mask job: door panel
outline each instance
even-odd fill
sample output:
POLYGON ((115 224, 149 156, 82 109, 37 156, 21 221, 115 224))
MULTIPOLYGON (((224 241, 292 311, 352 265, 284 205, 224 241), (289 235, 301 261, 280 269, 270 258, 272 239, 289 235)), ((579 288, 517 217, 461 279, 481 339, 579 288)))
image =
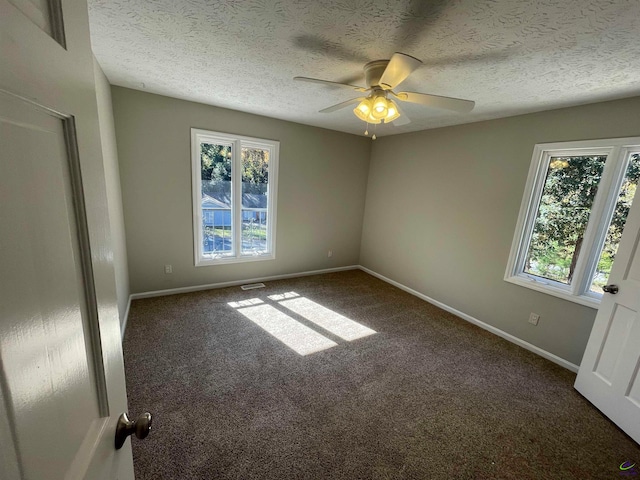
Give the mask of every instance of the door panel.
POLYGON ((640 250, 637 245, 640 238, 640 205, 639 196, 637 193, 629 213, 621 241, 611 273, 609 283, 618 285, 619 289, 617 294, 605 293, 596 317, 574 387, 623 430, 636 441, 640 443, 640 382, 638 378, 640 361, 640 273, 640 250))
POLYGON ((85 0, 0 0, 0 213, 0 425, 0 477, 10 479, 133 480, 133 471, 130 442, 117 452, 114 447, 115 428, 119 413, 126 411, 126 396, 104 175, 95 90, 93 57, 90 46, 87 6, 85 0), (48 6, 48 27, 41 24, 31 7, 41 11, 48 6), (61 43, 55 29, 65 32, 61 43))
POLYGON ((599 356, 594 370, 607 384, 611 385, 613 375, 619 362, 622 352, 620 346, 624 347, 625 343, 627 342, 629 333, 635 321, 635 312, 623 306, 616 305, 613 314, 610 319, 601 348, 599 356))
POLYGON ((66 46, 64 31, 63 13, 62 11, 61 0, 8 0, 16 8, 30 21, 62 46, 66 46))
POLYGON ((632 401, 640 408, 640 373, 639 369, 640 365, 640 358, 635 366, 634 372, 632 376, 632 380, 627 394, 628 398, 632 401))
POLYGON ((21 465, 25 478, 63 478, 90 429, 91 424, 100 414, 88 313, 87 302, 84 285, 93 280, 84 278, 76 212, 78 199, 74 199, 63 121, 25 102, 0 94, 0 176, 3 180, 0 201, 0 223, 9 227, 3 235, 0 262, 4 271, 0 279, 0 316, 4 321, 0 324, 1 354, 4 377, 5 400, 11 406, 9 419, 18 445, 18 457, 32 460, 21 465), (66 441, 59 441, 61 431, 66 441))
POLYGON ((11 4, 17 8, 30 20, 47 34, 51 35, 53 30, 49 13, 49 2, 46 0, 9 0, 11 4))

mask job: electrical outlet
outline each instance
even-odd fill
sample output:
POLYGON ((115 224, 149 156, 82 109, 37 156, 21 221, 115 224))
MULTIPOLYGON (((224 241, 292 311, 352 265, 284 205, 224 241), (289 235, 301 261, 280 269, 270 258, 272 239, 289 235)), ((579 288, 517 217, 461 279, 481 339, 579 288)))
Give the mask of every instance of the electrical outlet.
POLYGON ((329 258, 332 257, 333 253, 332 250, 328 250, 328 254, 327 255, 329 258))
POLYGON ((167 263, 164 267, 165 274, 172 274, 172 265, 168 264, 167 263))
POLYGON ((540 315, 535 313, 531 313, 528 321, 533 325, 537 326, 540 318, 540 315))

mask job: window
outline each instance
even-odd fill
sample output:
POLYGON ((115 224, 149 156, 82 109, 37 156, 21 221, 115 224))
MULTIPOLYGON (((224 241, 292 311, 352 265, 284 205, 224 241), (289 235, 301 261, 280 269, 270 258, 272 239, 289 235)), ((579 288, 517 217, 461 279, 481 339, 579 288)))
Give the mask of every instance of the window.
POLYGON ((194 244, 195 266, 275 259, 275 235, 277 176, 279 142, 201 130, 191 129, 194 244))
POLYGON ((607 282, 626 220, 640 177, 640 138, 617 139, 536 145, 504 280, 596 308, 602 296, 602 288, 607 282))

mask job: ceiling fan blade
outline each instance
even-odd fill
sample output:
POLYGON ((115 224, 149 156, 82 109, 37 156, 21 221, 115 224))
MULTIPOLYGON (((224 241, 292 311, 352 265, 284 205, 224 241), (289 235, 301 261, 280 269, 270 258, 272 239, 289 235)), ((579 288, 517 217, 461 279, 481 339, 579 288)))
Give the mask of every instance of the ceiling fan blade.
POLYGON ((473 101, 427 94, 411 92, 401 92, 397 93, 391 93, 399 99, 399 100, 442 109, 450 110, 462 113, 468 113, 474 108, 475 102, 473 101))
POLYGON ((397 119, 392 122, 394 126, 402 126, 410 123, 411 122, 410 118, 407 117, 406 114, 403 114, 397 119))
POLYGON ((326 108, 319 111, 321 113, 330 113, 349 106, 353 104, 361 102, 366 97, 359 97, 357 98, 351 99, 332 106, 326 108))
POLYGON ((396 52, 391 58, 379 81, 380 86, 385 90, 389 90, 394 88, 401 83, 417 68, 423 63, 421 61, 408 55, 396 52))
POLYGON ((357 91, 364 92, 368 90, 366 88, 354 85, 336 82, 306 77, 297 76, 292 79, 297 81, 301 81, 328 85, 336 87, 345 87, 353 89, 357 91))
POLYGON ((398 108, 398 113, 400 113, 400 116, 395 120, 391 123, 395 126, 402 126, 410 123, 411 121, 402 108, 398 105, 395 106, 398 108))

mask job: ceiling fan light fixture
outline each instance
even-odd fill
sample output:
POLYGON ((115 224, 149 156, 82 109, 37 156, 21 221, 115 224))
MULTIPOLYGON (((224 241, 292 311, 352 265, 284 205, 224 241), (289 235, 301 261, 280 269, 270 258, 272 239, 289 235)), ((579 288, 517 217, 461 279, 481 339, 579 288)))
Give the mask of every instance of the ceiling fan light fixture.
POLYGON ((369 96, 359 103, 355 109, 353 110, 355 115, 359 118, 364 121, 369 121, 369 118, 371 115, 373 104, 372 100, 369 96))
POLYGON ((384 119, 384 123, 389 123, 396 119, 400 117, 400 114, 397 106, 393 101, 389 100, 388 101, 388 108, 387 115, 384 119))
POLYGON ((383 120, 387 116, 388 110, 388 101, 384 95, 376 95, 373 100, 373 108, 371 114, 375 119, 383 120))
POLYGON ((389 100, 383 95, 371 95, 360 102, 353 111, 358 118, 370 124, 379 124, 383 122, 389 123, 398 118, 400 115, 397 105, 393 101, 389 100))
POLYGON ((378 119, 374 117, 371 115, 369 115, 369 116, 365 121, 370 124, 379 124, 383 121, 380 119, 378 119))

